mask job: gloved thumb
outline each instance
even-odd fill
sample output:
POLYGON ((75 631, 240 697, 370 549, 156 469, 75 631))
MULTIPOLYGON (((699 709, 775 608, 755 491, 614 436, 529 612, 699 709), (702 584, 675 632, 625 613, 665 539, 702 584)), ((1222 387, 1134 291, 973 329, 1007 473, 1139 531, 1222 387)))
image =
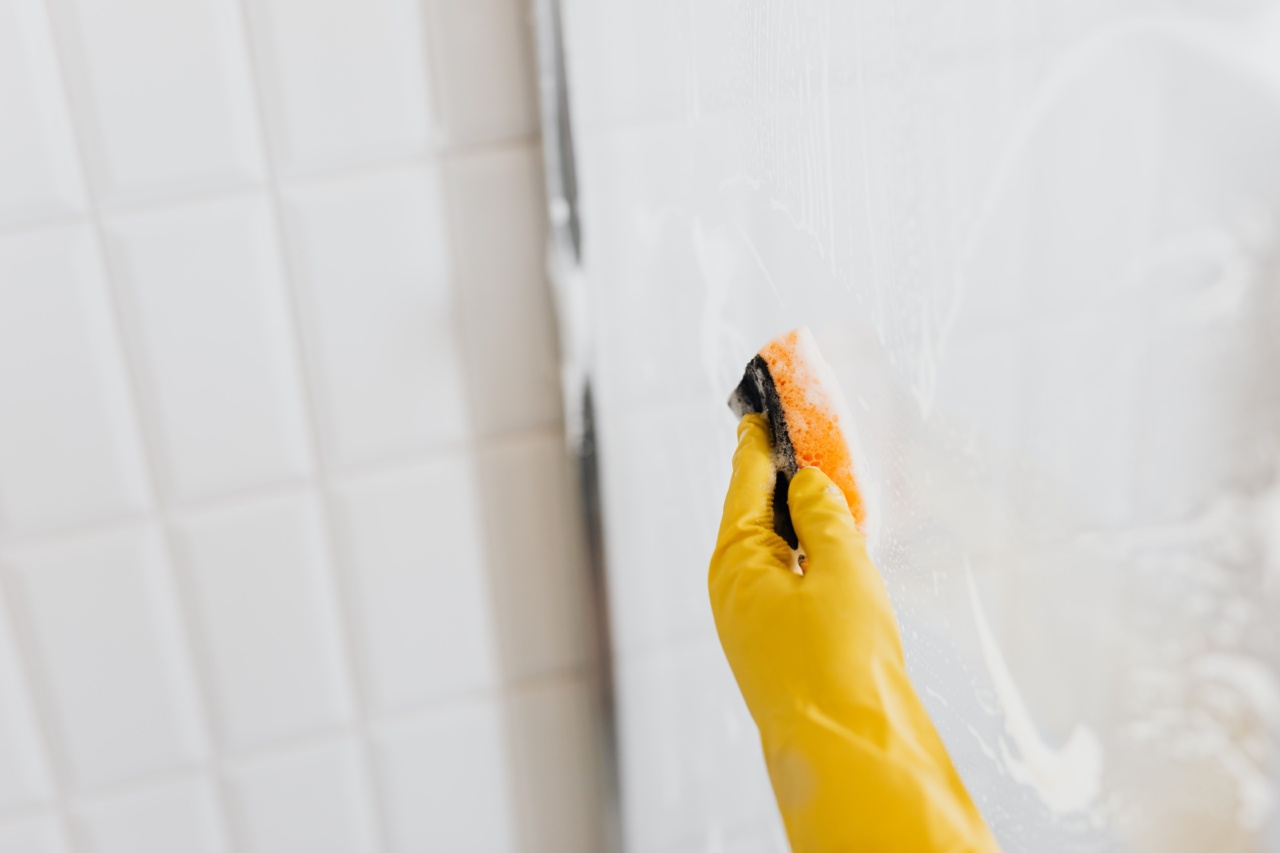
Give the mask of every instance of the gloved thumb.
POLYGON ((772 517, 770 500, 775 476, 768 424, 762 414, 747 414, 741 420, 738 427, 738 446, 733 458, 733 470, 723 513, 721 534, 727 533, 730 526, 745 528, 771 524, 772 517))
POLYGON ((752 554, 790 553, 788 547, 773 531, 773 490, 776 477, 768 422, 762 414, 748 414, 741 419, 738 429, 739 444, 733 458, 733 472, 727 494, 715 553, 712 560, 710 581, 714 587, 723 570, 749 563, 752 554))
POLYGON ((788 502, 794 527, 801 547, 807 558, 808 566, 816 566, 820 572, 823 566, 833 566, 843 562, 840 556, 848 554, 851 545, 860 549, 864 548, 862 535, 858 530, 844 494, 823 471, 814 467, 800 469, 791 482, 788 493, 788 502))

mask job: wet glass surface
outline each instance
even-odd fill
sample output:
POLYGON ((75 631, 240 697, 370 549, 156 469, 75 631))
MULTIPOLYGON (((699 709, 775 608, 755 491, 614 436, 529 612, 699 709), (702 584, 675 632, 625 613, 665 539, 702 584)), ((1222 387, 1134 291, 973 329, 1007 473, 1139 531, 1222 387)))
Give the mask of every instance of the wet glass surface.
POLYGON ((873 551, 900 615, 912 677, 983 812, 1008 851, 1240 851, 1280 849, 1273 806, 1280 713, 1280 196, 1280 44, 1272 10, 1263 4, 1050 3, 643 3, 567 3, 565 19, 581 191, 584 273, 590 293, 622 739, 624 815, 632 851, 760 851, 785 849, 753 727, 720 654, 706 601, 705 574, 733 448, 733 422, 724 401, 756 347, 792 325, 809 324, 851 403, 878 509, 873 551))

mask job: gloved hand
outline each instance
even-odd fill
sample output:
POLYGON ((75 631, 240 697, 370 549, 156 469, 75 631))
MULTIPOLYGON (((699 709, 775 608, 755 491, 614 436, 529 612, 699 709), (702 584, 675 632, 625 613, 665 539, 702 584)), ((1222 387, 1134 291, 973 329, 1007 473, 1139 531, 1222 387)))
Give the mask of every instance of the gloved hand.
POLYGON ((772 784, 794 853, 911 853, 929 851, 999 851, 997 844, 968 795, 907 676, 897 624, 882 579, 870 559, 842 492, 817 468, 800 469, 789 487, 788 502, 805 561, 803 577, 792 572, 792 551, 771 527, 774 480, 768 420, 752 413, 741 420, 731 482, 709 575, 711 603, 720 640, 748 707, 759 728, 772 784))

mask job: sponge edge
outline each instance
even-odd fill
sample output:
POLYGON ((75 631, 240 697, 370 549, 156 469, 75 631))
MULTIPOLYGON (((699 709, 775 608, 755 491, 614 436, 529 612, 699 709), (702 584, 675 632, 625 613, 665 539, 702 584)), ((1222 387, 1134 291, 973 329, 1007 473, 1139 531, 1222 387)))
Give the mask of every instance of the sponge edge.
POLYGON ((799 327, 768 342, 748 364, 742 381, 729 398, 729 407, 739 417, 752 412, 763 413, 769 419, 774 443, 774 464, 778 473, 774 498, 774 528, 793 549, 799 547, 786 505, 787 487, 800 468, 817 466, 842 490, 860 531, 867 533, 869 506, 861 483, 865 481, 858 466, 862 459, 853 430, 853 420, 830 365, 824 360, 808 327, 799 327))

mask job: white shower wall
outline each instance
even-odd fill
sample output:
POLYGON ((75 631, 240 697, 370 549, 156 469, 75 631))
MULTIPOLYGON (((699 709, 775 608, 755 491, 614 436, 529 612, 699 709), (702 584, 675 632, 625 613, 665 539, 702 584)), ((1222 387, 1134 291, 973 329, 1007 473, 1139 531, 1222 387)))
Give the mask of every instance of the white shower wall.
POLYGON ((363 853, 367 851, 593 851, 599 848, 586 608, 574 483, 563 450, 553 320, 543 277, 544 216, 527 8, 517 0, 190 0, 0 0, 0 852, 5 853, 363 853))
POLYGON ((718 647, 704 586, 735 440, 726 400, 752 353, 774 334, 807 323, 848 395, 880 517, 872 548, 901 620, 910 673, 978 804, 1008 853, 1117 850, 1204 853, 1280 849, 1276 788, 1280 735, 1280 407, 1275 390, 1280 294, 1280 33, 1274 4, 1108 0, 710 0, 565 0, 566 41, 580 192, 585 288, 589 294, 620 717, 624 825, 631 853, 756 853, 786 849, 754 729, 718 647))

